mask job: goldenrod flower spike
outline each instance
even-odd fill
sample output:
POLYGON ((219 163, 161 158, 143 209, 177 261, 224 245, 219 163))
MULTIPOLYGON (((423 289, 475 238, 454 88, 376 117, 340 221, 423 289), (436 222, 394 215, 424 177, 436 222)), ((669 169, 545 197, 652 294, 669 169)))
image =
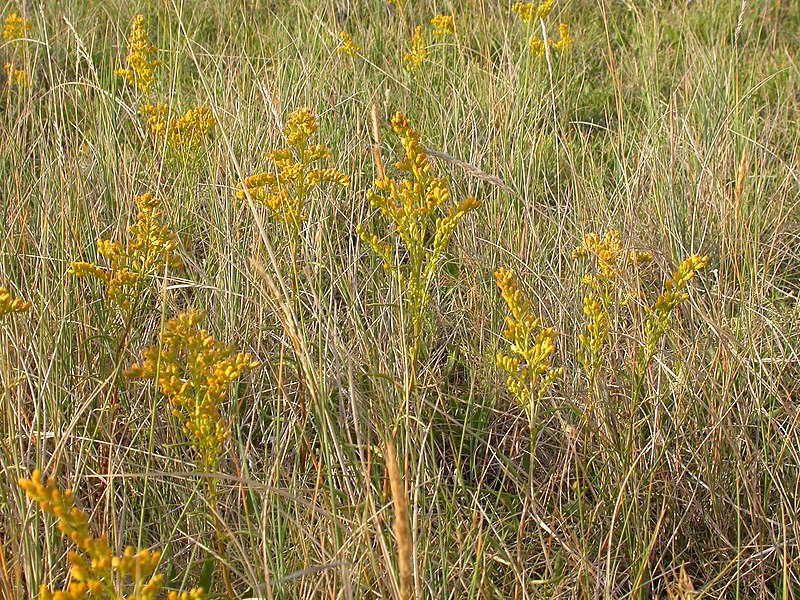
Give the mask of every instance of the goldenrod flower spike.
POLYGON ((517 13, 521 21, 526 24, 535 24, 538 20, 547 18, 554 5, 554 0, 545 0, 541 2, 516 2, 511 8, 512 11, 517 13))
POLYGON ((514 271, 501 268, 495 274, 496 282, 511 314, 506 317, 506 329, 503 334, 510 343, 509 354, 498 353, 496 359, 497 365, 508 373, 507 387, 528 414, 529 418, 533 419, 535 403, 543 398, 554 381, 562 375, 564 369, 552 367, 552 355, 555 350, 554 341, 557 332, 550 328, 542 328, 539 318, 534 315, 532 305, 521 295, 514 271))
POLYGON ((27 72, 23 69, 17 69, 13 63, 5 63, 3 68, 5 72, 9 86, 25 87, 28 82, 27 72))
POLYGON ((131 84, 146 92, 151 88, 155 81, 154 72, 163 62, 152 57, 157 53, 157 49, 150 41, 147 34, 145 17, 140 14, 135 17, 133 22, 128 40, 128 53, 125 60, 129 67, 115 71, 117 75, 124 78, 131 84))
POLYGON ((0 287, 0 319, 8 315, 16 313, 21 313, 27 311, 32 307, 31 303, 17 297, 12 296, 10 292, 5 287, 0 287))
POLYGON ((162 224, 163 214, 160 200, 149 193, 134 199, 139 212, 135 222, 128 230, 130 238, 126 246, 109 240, 97 239, 97 252, 106 259, 107 267, 81 261, 71 263, 68 273, 80 278, 94 278, 100 280, 106 287, 106 297, 119 309, 124 321, 130 318, 147 287, 151 285, 155 278, 162 275, 165 267, 179 268, 183 265, 177 254, 178 243, 175 234, 166 226, 162 224))
POLYGON ((424 27, 417 26, 411 38, 411 49, 404 57, 404 62, 406 70, 413 74, 419 73, 424 63, 430 54, 425 38, 424 27))
POLYGON ((301 223, 307 218, 305 205, 307 199, 314 189, 324 183, 332 183, 349 188, 350 182, 348 177, 338 170, 331 168, 314 168, 315 163, 329 158, 331 154, 327 146, 320 144, 310 144, 310 138, 318 131, 318 123, 310 109, 304 107, 296 110, 289 116, 284 131, 287 146, 270 152, 268 156, 275 166, 274 171, 263 172, 249 177, 237 185, 236 197, 243 201, 246 197, 245 189, 253 200, 269 208, 273 216, 290 226, 294 236, 298 233, 301 223))
POLYGON ((470 197, 450 208, 445 216, 434 216, 451 199, 447 179, 432 176, 430 163, 417 133, 406 116, 398 112, 391 120, 393 130, 399 137, 406 154, 395 166, 408 177, 396 179, 385 177, 374 182, 380 193, 369 191, 367 197, 371 204, 390 220, 399 243, 407 253, 409 260, 397 263, 395 258, 400 252, 359 225, 356 231, 382 260, 386 269, 396 275, 414 323, 415 339, 419 338, 423 311, 428 299, 429 288, 457 225, 464 216, 481 205, 480 201, 470 197), (427 234, 433 228, 432 240, 427 234))
POLYGON ((217 125, 217 121, 209 107, 197 107, 189 110, 180 118, 175 117, 169 118, 169 105, 162 103, 153 105, 144 105, 140 108, 140 112, 147 117, 151 130, 157 139, 166 142, 168 148, 184 159, 189 159, 197 157, 207 142, 213 130, 217 125))
POLYGON ((361 51, 361 47, 353 41, 352 35, 345 31, 343 31, 339 34, 340 44, 336 49, 338 53, 348 55, 355 58, 361 51))
POLYGON ((169 321, 165 327, 160 346, 154 346, 144 352, 144 362, 127 370, 126 376, 133 378, 153 379, 157 377, 161 392, 168 398, 173 410, 173 414, 183 422, 183 428, 205 471, 213 472, 223 445, 229 434, 228 421, 221 415, 221 407, 227 396, 229 385, 246 370, 256 368, 259 364, 248 353, 234 353, 232 348, 219 342, 199 326, 205 318, 205 312, 191 310, 169 321))
POLYGON ((22 17, 17 13, 11 13, 5 18, 2 36, 3 36, 3 40, 7 42, 19 39, 25 38, 28 33, 32 28, 32 22, 28 19, 22 17))
POLYGON ((434 28, 433 33, 436 36, 440 37, 454 34, 455 32, 454 20, 452 15, 439 15, 431 18, 431 24, 434 28))
POLYGON ((681 263, 671 278, 666 281, 662 292, 658 297, 652 307, 646 307, 647 317, 645 324, 645 354, 640 367, 642 371, 648 366, 657 350, 657 346, 662 337, 669 331, 672 325, 671 314, 678 305, 686 301, 689 297, 685 290, 687 285, 709 262, 709 256, 692 255, 681 263))
MULTIPOLYGON (((142 600, 156 600, 163 585, 163 575, 155 572, 161 556, 159 552, 152 552, 146 549, 137 552, 133 547, 126 547, 121 556, 114 556, 105 536, 95 537, 90 531, 88 514, 75 505, 74 494, 69 490, 62 492, 57 487, 53 478, 44 481, 40 472, 36 469, 29 479, 20 479, 19 484, 31 500, 37 502, 42 510, 56 517, 58 529, 76 545, 80 552, 70 551, 67 556, 70 564, 71 582, 65 590, 53 592, 46 586, 40 587, 40 599, 45 600, 91 600, 101 598, 112 600, 124 600, 128 598, 136 598, 142 600), (133 594, 127 595, 120 587, 127 576, 130 582, 133 594)), ((197 587, 184 597, 191 600, 203 600, 204 591, 197 587)))

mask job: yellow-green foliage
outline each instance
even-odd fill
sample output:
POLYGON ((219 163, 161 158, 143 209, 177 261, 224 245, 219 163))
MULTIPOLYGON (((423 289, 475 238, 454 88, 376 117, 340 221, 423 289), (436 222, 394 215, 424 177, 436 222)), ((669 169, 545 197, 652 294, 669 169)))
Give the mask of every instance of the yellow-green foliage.
POLYGON ((348 55, 354 57, 358 55, 361 51, 361 47, 355 43, 350 33, 343 31, 339 33, 340 44, 337 48, 337 53, 348 55))
POLYGON ((32 24, 30 20, 22 17, 17 13, 11 13, 5 18, 2 36, 4 41, 8 42, 24 38, 32 28, 32 24))
POLYGON ((168 398, 175 416, 183 422, 183 428, 205 471, 210 473, 214 470, 223 445, 229 434, 229 422, 222 416, 221 407, 227 396, 229 386, 243 371, 254 368, 259 365, 248 353, 237 353, 230 347, 219 342, 199 326, 205 318, 205 312, 191 310, 169 321, 165 326, 160 345, 152 347, 144 352, 144 361, 128 370, 127 375, 132 378, 157 379, 162 393, 168 398))
POLYGON ((145 17, 140 14, 135 17, 133 22, 128 40, 128 53, 125 59, 128 67, 116 70, 116 74, 125 79, 132 85, 146 92, 152 87, 155 81, 155 70, 163 63, 154 57, 158 50, 150 41, 147 34, 145 17))
POLYGON ((315 163, 330 157, 331 153, 326 145, 308 143, 318 128, 317 120, 308 108, 296 109, 290 116, 284 130, 286 145, 282 148, 270 152, 268 158, 274 162, 275 169, 248 177, 237 186, 236 197, 243 201, 248 193, 253 200, 269 208, 273 217, 285 223, 291 229, 294 240, 299 231, 302 222, 307 219, 306 204, 310 195, 316 187, 323 183, 328 182, 347 187, 351 184, 349 178, 341 172, 333 168, 322 169, 313 167, 315 163))
POLYGON ((393 131, 400 137, 406 156, 395 165, 407 178, 393 179, 387 176, 374 182, 380 193, 368 192, 369 202, 389 219, 397 236, 395 247, 367 231, 360 224, 356 231, 384 262, 384 268, 396 276, 418 333, 424 307, 427 303, 431 284, 457 225, 464 216, 481 205, 480 201, 470 197, 451 207, 444 217, 438 213, 451 199, 447 178, 431 176, 431 166, 417 132, 413 130, 411 123, 402 113, 397 113, 391 120, 393 131), (401 253, 400 245, 407 251, 407 260, 398 260, 401 253))
POLYGON ((181 117, 170 117, 170 107, 162 102, 154 105, 145 105, 140 108, 140 112, 148 118, 148 123, 157 140, 161 142, 166 141, 167 147, 182 159, 189 160, 197 157, 208 142, 212 131, 217 126, 217 121, 210 109, 202 106, 190 109, 181 117))
MULTIPOLYGON (((119 557, 114 555, 105 536, 96 537, 90 532, 88 515, 76 506, 73 491, 60 492, 53 477, 44 483, 41 474, 37 469, 32 474, 30 479, 20 479, 19 484, 30 499, 38 503, 42 510, 56 517, 58 529, 80 550, 68 552, 71 582, 65 590, 53 591, 46 585, 41 585, 39 600, 128 600, 154 600, 159 597, 163 584, 164 575, 155 572, 162 555, 145 549, 137 551, 129 545, 119 557)), ((169 592, 168 600, 203 600, 203 589, 197 588, 183 594, 169 592)))
POLYGON ((24 312, 30 309, 31 303, 17 297, 12 296, 10 292, 5 287, 0 287, 0 319, 11 314, 24 312))
POLYGON ((507 387, 528 414, 530 418, 534 417, 535 403, 542 399, 553 382, 562 375, 563 369, 552 367, 552 355, 555 351, 554 340, 557 334, 553 329, 542 327, 540 319, 535 315, 531 303, 523 297, 514 272, 501 268, 495 274, 496 282, 510 313, 505 319, 506 327, 504 335, 510 343, 508 354, 498 353, 496 359, 497 365, 507 372, 507 387))
POLYGON ((77 277, 88 277, 100 280, 105 285, 107 298, 117 308, 125 321, 129 320, 142 300, 145 293, 153 284, 156 277, 163 275, 165 268, 179 268, 182 264, 177 254, 177 237, 167 226, 162 224, 163 215, 160 200, 148 193, 135 199, 135 203, 139 211, 135 222, 129 229, 130 239, 126 246, 106 239, 97 239, 97 252, 104 257, 108 263, 105 267, 86 262, 72 262, 68 272, 77 277))

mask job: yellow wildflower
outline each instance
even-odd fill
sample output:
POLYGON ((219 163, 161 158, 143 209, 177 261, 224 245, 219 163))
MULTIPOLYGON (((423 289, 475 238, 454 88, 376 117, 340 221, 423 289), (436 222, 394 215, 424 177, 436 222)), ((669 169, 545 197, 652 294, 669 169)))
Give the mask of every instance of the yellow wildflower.
POLYGON ((397 235, 399 244, 403 246, 408 255, 408 261, 397 262, 395 257, 402 253, 359 225, 356 231, 384 262, 384 268, 396 275, 403 291, 418 335, 421 324, 422 311, 428 300, 428 290, 457 225, 466 214, 480 206, 480 202, 474 198, 467 198, 451 208, 445 216, 434 216, 451 199, 447 179, 434 177, 430 173, 431 167, 419 136, 405 115, 398 113, 391 120, 394 132, 399 136, 405 151, 405 157, 395 165, 407 178, 397 180, 387 177, 375 181, 375 186, 383 193, 368 192, 368 199, 373 206, 380 209, 382 214, 390 220, 397 235))
POLYGON ((551 358, 555 348, 553 341, 556 335, 553 329, 542 327, 540 319, 534 316, 531 304, 523 298, 513 271, 502 268, 495 273, 496 282, 511 314, 506 317, 506 329, 503 334, 510 342, 509 354, 498 353, 496 358, 498 366, 508 373, 507 386, 509 390, 528 413, 529 418, 534 419, 535 402, 542 399, 551 385, 564 371, 560 368, 552 368, 551 358))
POLYGON ((105 268, 88 262, 74 262, 70 265, 69 274, 79 277, 89 277, 98 279, 105 284, 107 298, 118 307, 125 321, 132 315, 146 290, 155 278, 163 273, 165 267, 179 268, 182 264, 177 254, 177 238, 169 228, 161 224, 163 214, 160 208, 161 201, 149 193, 134 199, 139 211, 135 222, 129 229, 131 239, 125 247, 118 243, 103 239, 97 239, 97 250, 100 255, 104 256, 109 266, 105 268))
MULTIPOLYGON (((46 586, 41 587, 39 597, 43 600, 87 600, 104 597, 114 600, 122 600, 130 596, 122 588, 123 582, 128 576, 136 598, 143 600, 155 600, 162 588, 164 576, 155 570, 162 555, 145 549, 137 552, 133 547, 126 547, 121 556, 114 556, 105 536, 96 537, 90 532, 88 514, 76 506, 73 492, 69 490, 61 492, 52 477, 44 483, 40 471, 35 470, 29 479, 20 479, 19 484, 30 499, 38 503, 43 511, 56 517, 58 530, 77 546, 80 552, 70 551, 67 556, 70 566, 70 574, 72 581, 65 590, 53 592, 46 586)), ((196 588, 188 597, 192 600, 202 600, 204 594, 202 589, 196 588)))
POLYGON ((434 27, 433 34, 437 36, 441 36, 450 35, 455 33, 454 21, 452 15, 439 15, 431 18, 431 25, 434 27))
POLYGON ((429 57, 430 53, 425 38, 423 26, 417 26, 411 40, 411 49, 404 57, 404 62, 406 70, 413 74, 419 72, 426 59, 429 57))
POLYGON ((155 81, 154 72, 163 62, 152 57, 157 53, 157 49, 150 41, 147 34, 145 17, 140 14, 135 17, 133 22, 128 40, 128 53, 125 60, 129 67, 115 71, 117 75, 124 78, 131 84, 146 92, 151 88, 155 81))
POLYGON ((4 68, 9 86, 13 86, 24 87, 27 83, 27 72, 23 69, 16 69, 13 63, 5 63, 4 68))
POLYGON ((526 24, 530 24, 547 17, 551 11, 554 5, 554 0, 545 0, 541 2, 516 2, 511 8, 512 11, 517 13, 521 21, 526 24))
POLYGON ((12 296, 10 292, 5 287, 0 287, 0 319, 8 315, 15 313, 19 313, 27 311, 32 307, 31 303, 17 297, 12 296))
POLYGON ((5 20, 3 30, 3 37, 4 41, 11 41, 24 38, 32 28, 32 22, 28 19, 22 17, 17 13, 10 13, 5 20))
POLYGON ((685 291, 686 286, 709 261, 709 256, 692 255, 681 263, 671 278, 665 282, 663 290, 652 307, 645 307, 648 315, 645 325, 645 356, 642 367, 646 367, 656 352, 658 343, 664 335, 671 327, 671 314, 678 305, 688 300, 688 295, 685 291))
POLYGON ((558 52, 565 52, 571 49, 574 44, 574 40, 569 33, 568 25, 562 22, 559 26, 559 33, 560 37, 559 41, 553 44, 553 49, 558 52))
POLYGON ((202 106, 190 109, 181 118, 169 117, 170 107, 162 102, 155 105, 145 105, 140 108, 140 112, 147 117, 151 130, 158 139, 162 141, 166 140, 167 146, 178 155, 184 158, 196 157, 206 143, 212 131, 217 124, 217 120, 210 109, 202 106))
POLYGON ((340 44, 336 49, 338 53, 348 55, 354 57, 358 55, 361 51, 361 47, 354 42, 352 36, 347 31, 343 31, 339 34, 340 44))
POLYGON ((305 211, 305 203, 312 191, 322 183, 329 182, 346 187, 350 185, 349 177, 334 168, 323 169, 313 168, 313 164, 332 156, 326 145, 309 143, 311 136, 315 134, 318 128, 316 119, 309 109, 304 107, 296 110, 290 115, 285 128, 286 146, 269 153, 268 157, 275 165, 275 171, 259 173, 249 177, 237 185, 236 197, 241 200, 246 199, 247 192, 257 202, 268 207, 274 216, 291 227, 293 232, 298 232, 301 223, 307 218, 305 211))
POLYGON ((165 326, 160 345, 152 347, 144 352, 144 361, 139 365, 132 367, 126 374, 130 377, 145 379, 158 379, 161 392, 168 398, 173 410, 173 414, 183 422, 183 428, 205 471, 212 472, 216 465, 222 446, 229 435, 229 426, 220 409, 227 395, 230 384, 246 370, 255 368, 259 364, 247 353, 234 353, 233 349, 219 342, 199 326, 205 318, 205 312, 192 310, 169 321, 165 326))

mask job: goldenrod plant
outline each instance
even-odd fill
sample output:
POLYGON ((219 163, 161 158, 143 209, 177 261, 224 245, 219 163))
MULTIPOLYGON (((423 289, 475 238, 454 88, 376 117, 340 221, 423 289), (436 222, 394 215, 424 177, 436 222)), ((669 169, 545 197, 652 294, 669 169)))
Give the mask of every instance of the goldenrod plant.
POLYGON ((0 319, 12 314, 26 312, 32 307, 31 303, 13 295, 5 287, 0 287, 0 319))
POLYGON ((351 34, 345 31, 339 33, 340 44, 336 49, 339 54, 355 57, 362 51, 361 46, 355 43, 351 34))
POLYGON ((644 351, 637 360, 637 375, 641 378, 646 370, 650 365, 658 349, 659 342, 672 328, 672 314, 677 307, 689 299, 689 295, 685 290, 688 283, 709 263, 709 256, 704 256, 693 254, 681 263, 670 279, 665 281, 662 292, 652 305, 645 305, 646 319, 644 329, 645 338, 644 343, 644 351))
POLYGON ((529 47, 532 54, 538 57, 544 56, 548 48, 557 53, 563 53, 569 51, 574 45, 574 39, 570 34, 568 24, 560 23, 558 28, 559 34, 559 40, 552 39, 547 32, 545 21, 554 8, 554 0, 544 0, 540 2, 516 2, 510 9, 517 14, 521 22, 528 26, 531 36, 529 43, 529 47))
POLYGON ((18 69, 14 64, 9 62, 10 63, 5 63, 3 69, 5 73, 9 87, 24 87, 28 82, 27 72, 23 69, 18 69))
POLYGON ((531 2, 516 2, 512 5, 511 10, 516 13, 522 22, 529 25, 538 25, 539 21, 548 17, 555 4, 554 0, 544 0, 540 2, 533 1, 531 2))
MULTIPOLYGON (((53 477, 44 482, 40 471, 34 470, 29 479, 21 478, 19 484, 29 498, 37 503, 43 511, 56 517, 58 530, 77 547, 77 551, 70 550, 67 555, 70 566, 69 572, 71 581, 65 589, 54 591, 47 585, 40 586, 39 600, 156 600, 163 595, 164 575, 156 571, 162 554, 145 549, 138 551, 130 545, 119 555, 114 554, 105 536, 95 537, 90 530, 89 515, 77 506, 72 490, 60 491, 53 477)), ((181 593, 173 591, 166 595, 167 600, 202 600, 205 596, 203 588, 195 588, 190 591, 181 593)))
POLYGON ((272 217, 285 225, 289 233, 289 244, 292 263, 296 261, 298 244, 300 240, 302 225, 308 218, 307 204, 314 190, 322 184, 330 183, 345 187, 351 186, 349 177, 335 168, 318 168, 316 164, 331 157, 331 153, 326 145, 311 143, 311 137, 318 131, 318 121, 309 108, 303 107, 291 113, 284 128, 285 146, 269 152, 268 157, 274 168, 248 177, 237 185, 236 198, 243 201, 249 195, 252 200, 269 208, 272 217))
POLYGON ((31 21, 15 12, 10 14, 4 19, 2 37, 8 48, 6 52, 7 59, 3 66, 9 91, 13 88, 24 89, 30 82, 28 69, 25 65, 29 63, 26 46, 12 43, 27 37, 33 29, 33 25, 31 21))
POLYGON ((229 421, 222 416, 222 407, 227 397, 229 385, 244 372, 259 365, 248 353, 237 353, 230 347, 219 342, 200 326, 206 317, 206 312, 191 310, 167 322, 159 344, 144 351, 144 362, 129 369, 126 374, 129 378, 148 379, 157 379, 161 391, 169 400, 174 416, 178 418, 204 472, 214 473, 223 446, 229 435, 229 421))
POLYGON ((563 369, 552 366, 552 356, 555 350, 554 340, 557 335, 554 329, 543 327, 540 318, 535 315, 533 306, 522 294, 514 271, 502 268, 495 272, 495 280, 510 313, 505 320, 506 328, 503 334, 510 344, 507 353, 499 352, 496 357, 497 365, 507 373, 506 385, 508 389, 525 411, 533 430, 538 405, 545 396, 554 381, 563 375, 563 369))
MULTIPOLYGON (((159 344, 145 351, 143 363, 131 367, 125 374, 130 378, 156 380, 163 395, 167 397, 175 417, 181 421, 183 430, 196 455, 202 472, 212 475, 216 472, 223 447, 230 434, 230 421, 223 416, 222 408, 230 386, 244 371, 256 368, 259 363, 246 353, 239 352, 215 339, 201 325, 207 314, 202 311, 189 310, 166 323, 159 344)), ((228 568, 224 561, 225 547, 222 525, 218 517, 217 496, 217 478, 208 476, 205 481, 212 513, 223 580, 228 594, 234 596, 228 568)))
POLYGON ((682 262, 671 278, 666 281, 660 294, 652 304, 648 302, 647 297, 640 284, 640 271, 653 261, 653 253, 624 248, 619 231, 611 230, 601 236, 595 233, 586 233, 582 244, 573 251, 573 259, 589 260, 589 267, 582 281, 591 291, 583 297, 583 311, 587 320, 585 332, 579 335, 578 357, 588 377, 590 400, 599 394, 599 379, 608 359, 610 345, 617 343, 620 333, 612 330, 612 326, 620 321, 618 311, 623 307, 633 310, 640 307, 644 314, 643 339, 634 330, 628 334, 630 339, 638 340, 629 366, 609 365, 615 369, 626 371, 625 376, 631 379, 633 403, 639 398, 645 373, 658 350, 659 343, 672 326, 671 316, 676 307, 687 300, 686 286, 709 261, 709 256, 692 255, 682 262))
POLYGON ((404 55, 403 62, 406 70, 413 75, 419 74, 423 66, 430 55, 430 51, 425 34, 425 28, 420 25, 415 28, 410 40, 410 50, 404 55))
POLYGON ((143 105, 140 109, 141 114, 147 117, 148 124, 158 143, 163 144, 183 161, 192 161, 198 158, 211 139, 211 134, 217 125, 217 121, 210 107, 200 106, 187 110, 184 115, 179 117, 171 116, 170 107, 164 103, 158 103, 154 105, 143 105))
POLYGON ((183 264, 177 252, 178 244, 176 234, 163 221, 162 201, 149 192, 134 199, 138 212, 135 223, 128 229, 129 239, 125 245, 108 239, 97 239, 97 253, 105 259, 106 265, 102 266, 94 263, 80 261, 71 263, 68 273, 79 278, 88 278, 98 280, 104 285, 106 299, 115 310, 123 327, 120 348, 127 338, 138 310, 156 284, 159 278, 164 276, 167 270, 180 268, 183 264))
POLYGON ((118 69, 115 74, 125 79, 131 85, 143 92, 148 92, 155 83, 155 70, 162 65, 162 61, 156 58, 158 50, 155 45, 151 43, 147 32, 145 15, 139 14, 134 18, 127 42, 127 53, 125 60, 127 67, 118 69))
POLYGON ((33 26, 30 20, 19 15, 19 14, 15 12, 9 14, 4 21, 2 36, 4 41, 9 42, 25 38, 32 29, 33 26))
POLYGON ((455 27, 453 15, 437 15, 431 19, 431 24, 433 28, 433 36, 442 37, 453 35, 455 32, 455 27))
POLYGON ((451 195, 446 177, 434 177, 431 173, 431 166, 418 134, 405 115, 398 112, 391 120, 393 131, 401 140, 406 156, 395 165, 402 175, 397 180, 387 176, 374 182, 379 192, 369 191, 367 197, 373 207, 377 208, 391 222, 395 241, 392 245, 376 234, 370 233, 360 224, 356 231, 382 261, 384 269, 393 275, 401 292, 406 314, 412 323, 411 364, 417 359, 425 309, 428 303, 429 292, 458 223, 469 213, 482 205, 479 200, 469 197, 450 207, 443 216, 440 211, 450 203, 451 195), (405 252, 408 257, 400 258, 405 252))

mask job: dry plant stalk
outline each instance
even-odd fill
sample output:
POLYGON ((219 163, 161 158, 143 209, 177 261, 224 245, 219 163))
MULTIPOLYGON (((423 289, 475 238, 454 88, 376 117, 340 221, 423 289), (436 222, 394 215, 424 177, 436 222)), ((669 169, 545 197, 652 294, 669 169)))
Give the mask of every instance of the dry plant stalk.
POLYGON ((400 596, 402 600, 408 600, 412 597, 413 583, 413 543, 409 523, 408 508, 404 482, 397 463, 394 441, 390 439, 386 446, 386 465, 390 483, 395 515, 394 531, 398 547, 398 565, 400 584, 400 596))
POLYGON ((378 177, 378 179, 386 178, 384 166, 380 150, 381 143, 380 124, 380 120, 378 114, 378 109, 377 105, 373 103, 370 110, 371 122, 371 130, 373 139, 372 150, 373 157, 378 177))

